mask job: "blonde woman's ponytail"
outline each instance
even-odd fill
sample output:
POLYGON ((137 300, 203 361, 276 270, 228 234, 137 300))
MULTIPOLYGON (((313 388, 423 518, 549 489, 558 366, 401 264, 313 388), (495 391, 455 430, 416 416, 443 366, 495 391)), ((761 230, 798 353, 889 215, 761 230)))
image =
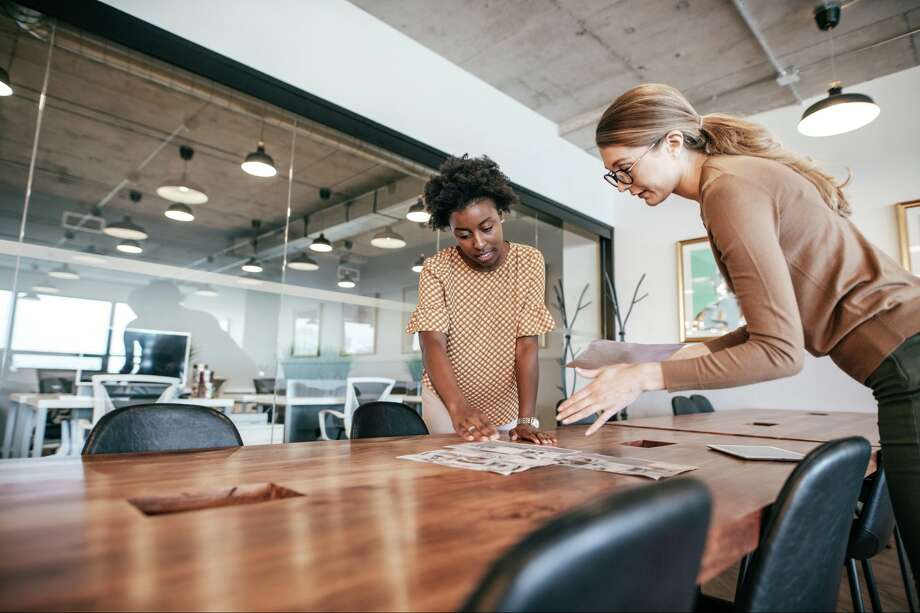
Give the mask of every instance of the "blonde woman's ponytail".
POLYGON ((663 84, 646 84, 632 88, 615 100, 605 112, 597 125, 596 142, 599 148, 614 145, 647 146, 674 129, 682 131, 685 147, 712 155, 743 155, 770 159, 786 165, 811 182, 829 207, 841 216, 848 216, 852 211, 843 190, 850 178, 840 184, 828 173, 819 167, 813 159, 787 150, 763 126, 734 116, 723 114, 709 114, 701 117, 677 89, 663 84))

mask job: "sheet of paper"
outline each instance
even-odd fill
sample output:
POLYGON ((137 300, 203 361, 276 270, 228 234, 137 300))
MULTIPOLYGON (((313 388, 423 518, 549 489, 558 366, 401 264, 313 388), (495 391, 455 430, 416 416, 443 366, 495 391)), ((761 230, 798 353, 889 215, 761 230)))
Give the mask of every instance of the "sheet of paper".
POLYGON ((576 468, 649 478, 655 480, 673 476, 696 469, 698 467, 693 466, 673 464, 638 458, 609 456, 600 454, 581 453, 560 458, 559 464, 576 468))
POLYGON ((470 450, 476 453, 490 453, 501 454, 518 458, 524 458, 538 460, 547 460, 553 462, 560 457, 578 453, 578 450, 567 449, 550 446, 538 446, 533 444, 498 441, 486 441, 448 445, 448 447, 462 452, 466 450, 470 450))
POLYGON ((573 368, 596 369, 607 365, 663 361, 684 346, 680 344, 647 344, 629 343, 605 340, 594 340, 572 361, 568 363, 565 367, 573 368))
POLYGON ((506 476, 532 468, 547 465, 527 460, 522 461, 513 457, 487 453, 475 454, 469 450, 462 452, 451 449, 443 449, 411 455, 399 456, 399 458, 418 462, 428 463, 483 472, 492 472, 506 476))

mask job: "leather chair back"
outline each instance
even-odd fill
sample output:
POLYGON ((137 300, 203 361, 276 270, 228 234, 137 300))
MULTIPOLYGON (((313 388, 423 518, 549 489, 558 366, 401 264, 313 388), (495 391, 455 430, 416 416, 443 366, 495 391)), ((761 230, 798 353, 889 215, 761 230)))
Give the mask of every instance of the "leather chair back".
POLYGON ((236 427, 226 415, 212 408, 182 404, 147 404, 123 407, 106 413, 93 428, 82 450, 82 455, 153 452, 182 451, 234 447, 242 446, 242 440, 236 427))
POLYGON ((696 600, 696 579, 710 520, 711 498, 705 486, 700 481, 681 477, 607 496, 562 516, 536 531, 512 548, 496 562, 462 609, 466 611, 692 611, 696 600))

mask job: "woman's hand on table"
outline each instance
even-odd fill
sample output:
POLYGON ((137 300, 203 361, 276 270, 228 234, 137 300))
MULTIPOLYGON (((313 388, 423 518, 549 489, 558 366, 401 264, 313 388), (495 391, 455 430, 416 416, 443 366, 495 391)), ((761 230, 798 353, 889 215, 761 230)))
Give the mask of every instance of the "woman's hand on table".
POLYGON ((564 424, 570 424, 593 414, 598 414, 598 419, 587 429, 586 436, 593 434, 618 412, 630 404, 644 391, 662 389, 663 383, 660 363, 641 363, 639 364, 620 364, 608 366, 593 370, 578 369, 578 374, 583 377, 593 379, 591 383, 571 396, 560 405, 557 412, 557 419, 564 424))
POLYGON ((462 406, 449 411, 451 419, 455 432, 462 438, 468 441, 479 441, 498 440, 499 436, 498 431, 488 418, 483 415, 479 410, 473 409, 467 406, 462 406))
POLYGON ((535 428, 529 424, 519 424, 509 432, 511 441, 526 441, 534 443, 538 445, 555 445, 557 441, 554 435, 535 428))

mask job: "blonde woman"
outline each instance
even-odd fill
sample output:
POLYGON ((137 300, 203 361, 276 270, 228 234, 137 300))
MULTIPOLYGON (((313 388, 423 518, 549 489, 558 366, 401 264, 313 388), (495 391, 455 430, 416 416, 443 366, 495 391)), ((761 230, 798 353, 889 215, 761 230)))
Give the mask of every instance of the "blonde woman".
POLYGON ((558 416, 566 424, 596 412, 602 413, 589 435, 644 391, 727 388, 790 376, 802 370, 805 349, 814 356, 828 355, 845 373, 873 390, 878 404, 880 435, 890 492, 898 522, 914 569, 920 569, 920 282, 871 244, 848 219, 850 206, 840 184, 808 158, 786 150, 760 125, 722 114, 700 116, 677 89, 664 85, 649 84, 633 88, 613 102, 597 125, 596 140, 607 172, 604 179, 622 192, 627 191, 654 208, 673 193, 699 203, 701 216, 722 274, 737 297, 747 325, 718 339, 685 348, 667 362, 612 366, 582 374, 595 380, 560 406, 558 416))

